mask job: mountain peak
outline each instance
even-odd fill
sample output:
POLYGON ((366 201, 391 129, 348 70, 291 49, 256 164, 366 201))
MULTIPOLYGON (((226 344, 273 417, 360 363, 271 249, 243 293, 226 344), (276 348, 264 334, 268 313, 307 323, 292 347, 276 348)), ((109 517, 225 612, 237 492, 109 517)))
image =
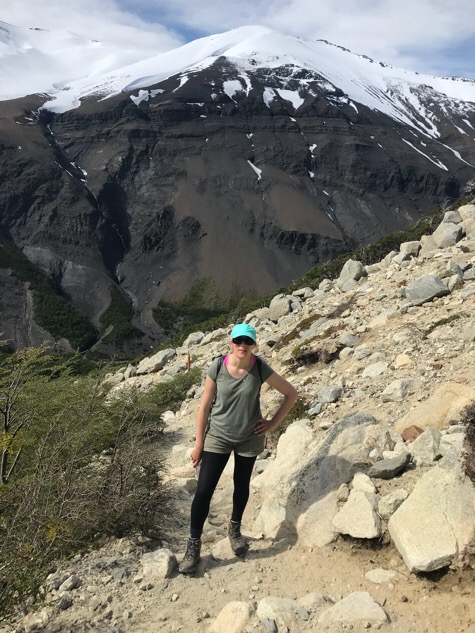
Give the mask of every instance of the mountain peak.
MULTIPOLYGON (((432 116, 422 104, 422 96, 430 92, 436 101, 451 100, 475 103, 475 81, 456 78, 438 78, 390 66, 324 40, 310 40, 282 34, 260 25, 244 26, 225 32, 200 38, 175 49, 149 57, 141 48, 126 50, 117 46, 86 39, 73 33, 21 28, 0 22, 0 69, 2 73, 2 101, 35 93, 48 94, 51 98, 44 107, 56 112, 63 112, 78 107, 84 98, 100 98, 155 85, 175 75, 183 77, 213 65, 217 58, 224 57, 247 77, 261 69, 277 72, 278 68, 289 66, 308 71, 345 96, 349 102, 363 105, 388 115, 400 122, 412 125, 425 133, 437 136, 432 116), (425 121, 422 127, 418 121, 421 115, 425 121)), ((300 93, 309 87, 302 85, 300 93)))

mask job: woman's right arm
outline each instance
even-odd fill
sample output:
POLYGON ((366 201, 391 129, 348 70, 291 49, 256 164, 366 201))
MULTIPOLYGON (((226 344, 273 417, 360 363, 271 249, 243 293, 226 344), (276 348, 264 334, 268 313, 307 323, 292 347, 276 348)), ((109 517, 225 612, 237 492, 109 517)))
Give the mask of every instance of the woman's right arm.
POLYGON ((213 402, 216 389, 216 384, 208 375, 205 380, 204 389, 197 415, 196 424, 196 434, 195 445, 191 453, 191 460, 194 467, 196 467, 200 462, 204 444, 204 438, 208 421, 209 415, 213 402))

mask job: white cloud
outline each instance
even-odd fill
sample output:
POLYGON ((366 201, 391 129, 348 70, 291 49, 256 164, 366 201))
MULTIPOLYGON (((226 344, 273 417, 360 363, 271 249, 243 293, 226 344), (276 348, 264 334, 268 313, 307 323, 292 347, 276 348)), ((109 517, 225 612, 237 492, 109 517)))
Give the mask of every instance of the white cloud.
POLYGON ((9 7, 2 10, 2 19, 19 25, 69 29, 99 39, 122 42, 126 45, 136 44, 157 51, 172 48, 180 43, 180 37, 176 32, 202 34, 220 32, 248 24, 262 24, 284 33, 311 39, 325 39, 377 60, 424 72, 455 73, 467 70, 467 56, 461 43, 473 46, 475 38, 475 22, 471 17, 473 0, 354 0, 257 0, 201 0, 195 3, 188 0, 84 0, 80 2, 69 0, 50 0, 47 11, 43 0, 22 0, 9 3, 9 7))
POLYGON ((146 22, 132 11, 121 7, 117 1, 109 0, 49 0, 46 7, 46 0, 21 0, 21 2, 11 2, 1 7, 0 20, 17 26, 32 27, 53 30, 67 30, 96 40, 122 44, 124 48, 136 49, 140 48, 153 54, 171 49, 184 43, 183 37, 158 22, 146 22))
POLYGON ((365 54, 378 60, 424 72, 450 71, 450 66, 467 69, 466 57, 461 49, 459 61, 456 56, 446 59, 446 49, 457 47, 463 40, 475 40, 475 21, 471 17, 473 13, 473 0, 366 0, 272 0, 235 0, 231 3, 220 0, 203 0, 193 3, 188 0, 175 0, 167 3, 160 0, 138 0, 140 7, 151 12, 158 4, 164 20, 208 33, 224 31, 246 24, 262 24, 281 32, 311 39, 325 39, 358 53, 365 54))

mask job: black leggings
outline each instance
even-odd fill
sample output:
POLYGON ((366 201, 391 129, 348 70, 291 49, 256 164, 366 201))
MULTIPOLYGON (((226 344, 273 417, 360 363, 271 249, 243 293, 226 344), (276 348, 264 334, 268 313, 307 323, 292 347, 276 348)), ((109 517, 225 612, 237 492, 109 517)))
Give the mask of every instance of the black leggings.
MULTIPOLYGON (((211 499, 223 471, 228 461, 230 454, 223 454, 204 451, 202 455, 200 472, 197 487, 191 508, 191 526, 190 533, 193 538, 200 538, 203 526, 209 512, 211 499)), ((249 497, 250 480, 256 457, 244 457, 234 453, 235 462, 233 479, 234 483, 232 520, 240 523, 249 497)))

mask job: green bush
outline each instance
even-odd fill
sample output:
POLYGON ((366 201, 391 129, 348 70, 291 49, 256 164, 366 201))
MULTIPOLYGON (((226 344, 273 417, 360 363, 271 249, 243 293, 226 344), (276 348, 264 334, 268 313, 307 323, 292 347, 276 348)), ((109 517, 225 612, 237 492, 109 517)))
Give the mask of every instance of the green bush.
POLYGON ((198 384, 201 380, 201 372, 198 367, 186 372, 177 374, 173 380, 156 385, 153 389, 141 395, 143 406, 153 409, 156 414, 160 415, 168 410, 177 410, 185 398, 188 391, 192 386, 198 384))
POLYGON ((115 286, 111 285, 110 288, 111 297, 109 306, 100 317, 100 324, 105 329, 111 326, 112 330, 104 339, 104 341, 119 344, 130 339, 142 337, 144 335, 142 331, 135 327, 132 323, 134 313, 133 308, 115 286))
POLYGON ((145 394, 132 391, 109 400, 103 385, 104 371, 91 371, 80 377, 73 362, 51 357, 42 350, 29 349, 11 354, 0 366, 0 415, 9 422, 0 433, 0 460, 3 476, 0 487, 0 614, 5 615, 39 588, 49 567, 57 560, 88 547, 99 539, 112 535, 121 536, 138 531, 152 537, 159 537, 167 527, 169 491, 160 474, 164 469, 162 462, 162 428, 161 415, 165 410, 178 408, 190 387, 201 379, 199 370, 185 373, 145 394))
POLYGON ((445 317, 432 324, 431 326, 424 331, 423 338, 426 339, 429 335, 432 332, 439 327, 453 322, 467 315, 466 313, 456 313, 446 317, 445 317))
POLYGON ((64 338, 68 340, 72 348, 76 350, 83 351, 92 346, 97 341, 97 334, 95 330, 88 320, 81 314, 67 301, 62 297, 52 292, 34 292, 34 311, 35 319, 39 325, 45 328, 56 339, 64 338))

